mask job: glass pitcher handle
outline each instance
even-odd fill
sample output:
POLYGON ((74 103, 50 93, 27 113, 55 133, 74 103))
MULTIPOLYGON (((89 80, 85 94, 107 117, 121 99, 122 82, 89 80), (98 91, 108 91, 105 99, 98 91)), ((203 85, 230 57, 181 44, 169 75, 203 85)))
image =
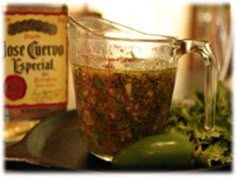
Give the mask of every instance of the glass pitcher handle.
POLYGON ((215 119, 216 99, 217 83, 218 79, 217 66, 217 61, 213 54, 209 43, 207 42, 188 40, 181 40, 181 48, 182 54, 191 52, 195 52, 200 54, 203 60, 205 69, 204 88, 204 102, 205 112, 204 123, 204 127, 207 131, 211 131, 214 129, 215 119))

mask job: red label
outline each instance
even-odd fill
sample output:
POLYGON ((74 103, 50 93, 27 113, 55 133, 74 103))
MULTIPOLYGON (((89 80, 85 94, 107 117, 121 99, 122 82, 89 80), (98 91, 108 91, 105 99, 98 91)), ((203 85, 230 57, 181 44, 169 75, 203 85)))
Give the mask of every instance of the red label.
POLYGON ((5 81, 5 96, 11 100, 17 100, 23 97, 24 97, 26 90, 27 86, 25 81, 23 77, 16 75, 11 75, 7 76, 7 77, 5 81))

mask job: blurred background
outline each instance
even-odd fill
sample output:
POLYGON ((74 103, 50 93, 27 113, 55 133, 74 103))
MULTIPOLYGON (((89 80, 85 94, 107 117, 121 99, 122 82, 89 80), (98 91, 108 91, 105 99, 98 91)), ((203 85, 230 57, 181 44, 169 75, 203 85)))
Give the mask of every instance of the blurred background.
MULTIPOLYGON (((232 78, 232 28, 231 5, 228 3, 202 4, 198 4, 182 2, 175 3, 153 0, 148 0, 130 1, 118 1, 102 0, 98 1, 94 0, 84 0, 74 4, 68 4, 69 11, 69 15, 76 18, 81 16, 90 15, 98 16, 135 28, 144 32, 151 33, 174 36, 180 38, 189 38, 195 40, 202 40, 210 42, 214 53, 218 61, 219 69, 219 79, 223 81, 227 87, 231 88, 232 78)), ((188 54, 181 58, 179 63, 173 99, 177 100, 187 96, 191 93, 194 88, 203 90, 204 70, 203 63, 200 57, 196 54, 188 54)), ((69 109, 75 107, 72 75, 69 68, 69 109)))

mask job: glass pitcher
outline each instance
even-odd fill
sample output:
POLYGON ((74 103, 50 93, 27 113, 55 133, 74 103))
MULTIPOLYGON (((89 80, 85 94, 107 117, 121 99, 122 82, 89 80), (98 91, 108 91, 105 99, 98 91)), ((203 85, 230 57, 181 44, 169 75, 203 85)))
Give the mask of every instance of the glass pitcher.
POLYGON ((185 54, 189 52, 197 52, 202 56, 206 71, 204 92, 205 102, 205 111, 204 128, 208 131, 212 130, 214 125, 217 79, 217 63, 208 43, 204 42, 188 40, 181 40, 173 37, 158 35, 150 35, 102 18, 88 16, 75 19, 69 18, 69 57, 72 63, 78 115, 81 138, 88 144, 89 151, 96 156, 108 161, 112 160, 113 156, 123 148, 143 137, 159 133, 163 131, 167 114, 171 104, 171 100, 174 87, 178 60, 185 54))

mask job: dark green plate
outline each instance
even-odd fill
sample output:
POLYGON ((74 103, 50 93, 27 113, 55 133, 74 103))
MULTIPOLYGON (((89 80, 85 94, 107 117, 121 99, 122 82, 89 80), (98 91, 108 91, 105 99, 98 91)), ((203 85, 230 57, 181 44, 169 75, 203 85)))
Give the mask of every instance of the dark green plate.
POLYGON ((76 111, 69 111, 62 114, 45 120, 40 123, 33 128, 21 141, 17 143, 12 145, 6 146, 5 156, 6 162, 6 168, 17 168, 20 166, 23 168, 27 168, 27 162, 30 166, 31 169, 33 164, 36 169, 41 168, 36 166, 41 166, 47 168, 51 168, 55 169, 59 168, 64 169, 70 169, 74 170, 79 169, 103 169, 110 168, 110 163, 100 160, 89 154, 85 145, 80 139, 78 131, 78 125, 76 115, 76 111))
MULTIPOLYGON (((37 125, 19 142, 5 147, 5 166, 6 170, 20 170, 24 171, 41 170, 47 171, 60 170, 73 170, 84 170, 109 171, 113 171, 110 162, 106 162, 95 157, 89 153, 85 145, 81 140, 79 136, 78 125, 76 115, 76 111, 68 111, 58 116, 52 117, 45 120, 41 122, 37 125)), ((203 170, 212 171, 219 170, 230 171, 231 169, 230 164, 229 166, 219 167, 208 169, 189 169, 195 171, 203 170)))

